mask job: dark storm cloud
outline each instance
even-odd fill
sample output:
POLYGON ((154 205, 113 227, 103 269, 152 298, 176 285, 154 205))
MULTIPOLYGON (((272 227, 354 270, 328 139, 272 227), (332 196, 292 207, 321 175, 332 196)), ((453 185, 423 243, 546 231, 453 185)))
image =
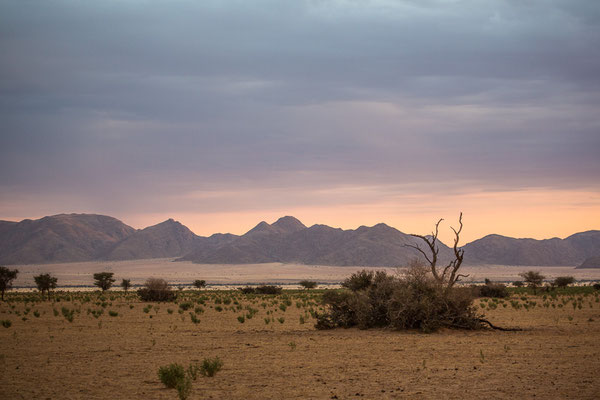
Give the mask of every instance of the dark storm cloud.
POLYGON ((254 187, 325 187, 335 184, 404 184, 416 181, 466 180, 478 187, 596 187, 599 174, 600 125, 597 116, 600 81, 600 8, 595 1, 257 1, 171 2, 121 1, 93 2, 5 0, 0 6, 0 119, 0 187, 11 192, 68 193, 90 199, 110 191, 116 204, 137 203, 127 192, 161 197, 165 187, 178 192, 254 187))

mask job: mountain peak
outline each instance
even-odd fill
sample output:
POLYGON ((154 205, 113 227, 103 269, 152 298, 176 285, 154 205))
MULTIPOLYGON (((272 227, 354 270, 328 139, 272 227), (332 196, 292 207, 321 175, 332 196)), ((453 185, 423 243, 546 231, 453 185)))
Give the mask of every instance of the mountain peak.
POLYGON ((280 231, 284 233, 290 233, 298 231, 307 228, 304 224, 296 218, 292 216, 285 216, 280 218, 274 223, 270 226, 277 228, 280 231))
POLYGON ((272 233, 275 231, 271 225, 264 221, 262 221, 246 233, 245 235, 257 233, 272 233))

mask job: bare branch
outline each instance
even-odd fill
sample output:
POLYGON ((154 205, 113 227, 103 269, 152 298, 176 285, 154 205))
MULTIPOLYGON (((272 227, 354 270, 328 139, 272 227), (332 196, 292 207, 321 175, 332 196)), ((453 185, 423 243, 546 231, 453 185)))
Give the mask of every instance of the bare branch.
POLYGON ((420 252, 425 258, 427 262, 431 264, 432 262, 424 251, 418 246, 417 245, 405 244, 404 246, 415 249, 416 250, 420 252))

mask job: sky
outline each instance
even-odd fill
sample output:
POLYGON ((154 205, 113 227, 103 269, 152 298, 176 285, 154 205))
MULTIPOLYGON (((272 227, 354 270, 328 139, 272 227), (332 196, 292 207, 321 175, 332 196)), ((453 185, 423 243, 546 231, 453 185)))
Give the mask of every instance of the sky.
POLYGON ((0 219, 15 221, 66 212, 109 214, 138 229, 174 217, 201 236, 221 232, 244 233, 262 220, 273 222, 283 215, 294 215, 307 225, 318 223, 349 229, 384 222, 406 233, 428 234, 439 217, 445 219, 441 236, 446 242, 462 211, 465 242, 493 233, 516 237, 550 238, 600 227, 600 3, 596 0, 405 0, 353 0, 156 1, 0 0, 0 219))

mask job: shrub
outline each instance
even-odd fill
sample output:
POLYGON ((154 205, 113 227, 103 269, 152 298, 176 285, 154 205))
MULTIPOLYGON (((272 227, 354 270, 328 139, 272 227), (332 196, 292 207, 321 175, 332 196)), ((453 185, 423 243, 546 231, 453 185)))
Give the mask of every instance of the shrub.
POLYGON ((1 323, 4 328, 8 328, 12 326, 12 322, 9 320, 2 320, 1 323))
POLYGON ((179 399, 182 400, 186 400, 190 395, 192 391, 192 381, 190 377, 188 376, 184 376, 183 378, 178 381, 175 388, 176 388, 178 395, 179 399))
POLYGON ((198 318, 197 317, 195 313, 192 312, 188 313, 190 314, 191 321, 195 324, 196 324, 200 323, 200 319, 198 318))
POLYGON ((352 290, 326 291, 323 295, 323 304, 328 307, 327 313, 317 315, 316 329, 357 326, 362 329, 377 327, 390 327, 398 329, 418 329, 428 333, 443 327, 450 327, 472 329, 481 328, 481 323, 472 304, 473 298, 471 291, 460 288, 444 288, 435 281, 426 268, 415 266, 408 269, 402 277, 389 276, 383 271, 372 272, 360 271, 347 279, 345 287, 352 290))
POLYGON ((255 293, 255 289, 251 287, 247 286, 246 287, 238 288, 238 290, 242 292, 244 294, 251 294, 255 293))
POLYGON ((575 278, 572 276, 564 276, 560 277, 556 277, 553 282, 553 285, 558 286, 556 287, 562 288, 566 287, 571 284, 575 283, 575 278))
POLYGON ((512 283, 513 286, 518 287, 523 287, 524 285, 525 284, 521 281, 516 281, 512 283))
POLYGON ((200 371, 200 366, 199 366, 195 363, 189 365, 187 371, 186 371, 188 376, 193 380, 197 380, 198 374, 200 371))
POLYGON ((353 274, 342 282, 342 286, 355 292, 361 290, 368 288, 372 283, 374 275, 373 271, 363 270, 353 274))
POLYGON ((203 376, 209 377, 213 377, 216 373, 222 369, 223 363, 218 356, 214 358, 205 358, 202 363, 200 367, 200 371, 203 376))
POLYGON ((173 363, 167 366, 161 366, 158 371, 158 375, 161 382, 168 388, 176 388, 179 381, 185 379, 185 370, 183 366, 177 363, 173 363))
POLYGON ((595 290, 600 290, 600 283, 595 283, 593 286, 595 290))
POLYGON ((115 317, 118 316, 118 312, 116 311, 111 310, 110 309, 109 314, 111 317, 115 317))
POLYGON ((193 283, 194 286, 199 289, 204 288, 206 285, 206 281, 204 280, 195 280, 193 283))
POLYGON ((478 287, 479 294, 478 292, 479 297, 503 298, 509 297, 509 293, 507 288, 505 284, 489 282, 482 286, 478 287))
POLYGON ((304 288, 307 289, 311 289, 316 288, 318 284, 317 283, 316 281, 302 280, 298 283, 304 288))
POLYGON ((149 278, 146 282, 143 288, 139 288, 137 292, 142 301, 172 301, 176 299, 177 293, 170 288, 167 282, 163 279, 153 278, 149 278))
POLYGON ((280 287, 275 286, 271 285, 263 285, 255 288, 254 290, 256 294, 257 294, 277 295, 282 293, 282 288, 280 287))

